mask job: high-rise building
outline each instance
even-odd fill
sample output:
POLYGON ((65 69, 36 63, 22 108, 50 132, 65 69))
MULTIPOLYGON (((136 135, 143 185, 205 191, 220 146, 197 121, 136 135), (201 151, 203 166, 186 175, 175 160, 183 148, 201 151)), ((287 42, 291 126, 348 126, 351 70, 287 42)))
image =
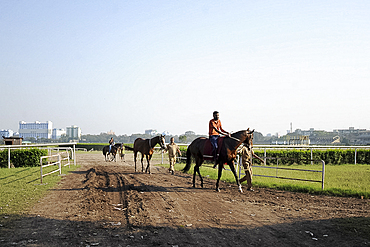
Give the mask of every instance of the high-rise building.
POLYGON ((27 138, 32 137, 37 139, 40 138, 45 138, 50 139, 52 136, 52 125, 53 125, 51 121, 41 122, 38 121, 32 122, 19 121, 19 137, 27 138))
POLYGON ((79 127, 75 125, 70 126, 72 127, 67 127, 66 130, 66 136, 69 138, 71 138, 75 140, 79 140, 81 137, 81 131, 80 127, 79 127))
POLYGON ((61 138, 62 135, 66 135, 66 130, 62 129, 60 129, 54 128, 52 134, 52 139, 57 139, 61 138))

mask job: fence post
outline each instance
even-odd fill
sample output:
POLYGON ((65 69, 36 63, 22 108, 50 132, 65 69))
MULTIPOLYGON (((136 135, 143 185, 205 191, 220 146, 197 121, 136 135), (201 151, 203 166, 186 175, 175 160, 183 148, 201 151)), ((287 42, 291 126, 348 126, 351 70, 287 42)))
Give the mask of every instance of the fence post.
POLYGON ((313 165, 313 149, 311 147, 311 165, 313 165))
POLYGON ((59 175, 63 174, 61 172, 61 156, 58 152, 58 157, 59 171, 59 175))
POLYGON ((76 153, 75 144, 73 144, 73 153, 72 157, 73 155, 74 164, 76 167, 76 153))
POLYGON ((324 190, 324 185, 325 171, 325 163, 322 159, 322 190, 324 190))
POLYGON ((266 165, 266 160, 267 162, 266 155, 266 148, 264 148, 264 165, 266 165))
POLYGON ((239 170, 239 181, 241 176, 242 162, 242 158, 241 160, 240 156, 238 156, 239 170))
POLYGON ((354 162, 356 166, 357 163, 357 148, 355 148, 355 158, 354 156, 355 161, 354 162))
POLYGON ((10 169, 11 168, 10 155, 10 146, 8 149, 8 168, 10 169))
POLYGON ((41 180, 41 185, 42 183, 43 174, 42 169, 42 157, 40 157, 40 166, 41 180))
POLYGON ((67 150, 67 161, 69 165, 69 169, 70 167, 70 161, 69 156, 69 152, 67 150))

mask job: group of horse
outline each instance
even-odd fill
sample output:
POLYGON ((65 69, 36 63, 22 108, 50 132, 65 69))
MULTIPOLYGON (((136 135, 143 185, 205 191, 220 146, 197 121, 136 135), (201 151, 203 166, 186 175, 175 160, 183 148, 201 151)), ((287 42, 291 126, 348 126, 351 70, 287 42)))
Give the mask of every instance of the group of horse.
MULTIPOLYGON (((224 164, 228 165, 234 176, 240 192, 242 192, 242 188, 238 178, 234 164, 234 160, 236 159, 238 147, 243 144, 250 152, 253 147, 253 134, 254 130, 249 131, 249 127, 247 130, 242 130, 234 133, 230 136, 220 137, 218 150, 216 150, 217 155, 218 177, 216 184, 216 190, 219 191, 219 183, 222 173, 224 164)), ((147 166, 145 171, 150 173, 150 161, 154 152, 154 148, 158 143, 162 149, 165 149, 165 137, 162 135, 148 139, 137 138, 134 142, 133 148, 128 146, 124 146, 120 143, 111 148, 111 153, 115 156, 119 151, 122 158, 122 148, 135 152, 134 153, 135 173, 137 169, 136 163, 138 151, 142 154, 141 156, 142 172, 144 172, 143 160, 145 155, 147 162, 147 166)), ((182 171, 185 172, 189 171, 191 167, 191 157, 195 157, 195 163, 193 177, 193 187, 195 187, 196 174, 198 173, 201 182, 201 186, 203 189, 203 180, 199 169, 205 160, 209 159, 213 159, 211 144, 208 138, 204 137, 199 137, 192 142, 188 147, 186 155, 187 159, 186 164, 182 171)), ((109 145, 103 148, 103 153, 107 161, 107 154, 109 150, 109 145)))

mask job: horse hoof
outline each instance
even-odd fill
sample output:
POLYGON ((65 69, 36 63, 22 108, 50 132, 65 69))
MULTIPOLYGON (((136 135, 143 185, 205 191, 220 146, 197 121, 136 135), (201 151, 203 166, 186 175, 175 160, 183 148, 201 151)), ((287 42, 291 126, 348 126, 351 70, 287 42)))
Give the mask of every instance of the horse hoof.
POLYGON ((243 193, 242 187, 240 185, 238 189, 240 193, 243 193))
POLYGON ((220 189, 218 188, 217 187, 216 192, 220 192, 220 189))

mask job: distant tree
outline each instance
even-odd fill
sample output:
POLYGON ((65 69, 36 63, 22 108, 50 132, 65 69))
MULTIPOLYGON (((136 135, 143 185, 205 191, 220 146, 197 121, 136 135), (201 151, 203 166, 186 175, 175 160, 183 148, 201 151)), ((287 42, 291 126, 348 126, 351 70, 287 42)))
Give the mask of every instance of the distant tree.
POLYGON ((186 143, 187 139, 187 136, 185 135, 180 135, 179 137, 179 141, 182 143, 186 143))

